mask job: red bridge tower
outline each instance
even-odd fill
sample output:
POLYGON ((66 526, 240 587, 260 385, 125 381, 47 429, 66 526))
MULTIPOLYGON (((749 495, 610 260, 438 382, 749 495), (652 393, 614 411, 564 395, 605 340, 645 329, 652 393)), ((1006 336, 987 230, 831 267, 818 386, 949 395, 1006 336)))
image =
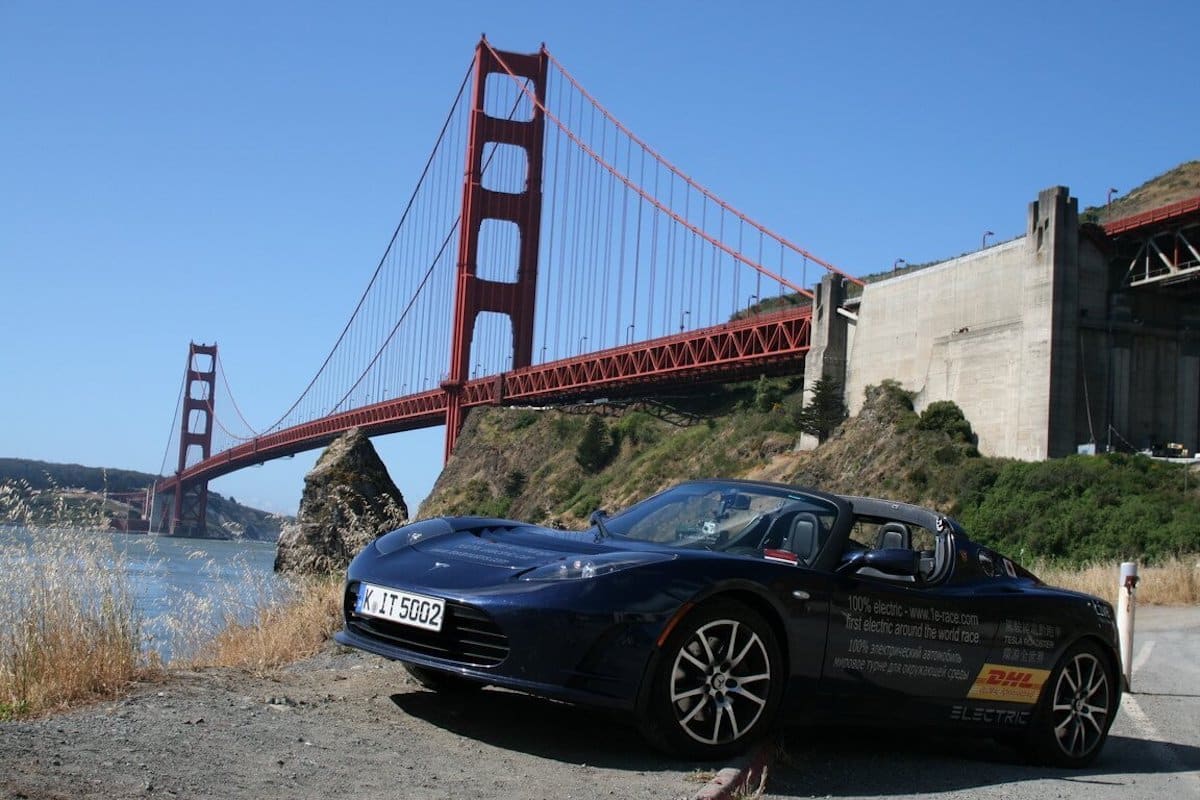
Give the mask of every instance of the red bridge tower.
POLYGON ((447 394, 445 458, 450 458, 463 423, 462 389, 469 376, 472 342, 478 314, 485 311, 507 314, 511 322, 513 339, 512 368, 522 368, 531 365, 542 196, 544 109, 548 57, 544 47, 536 54, 520 54, 493 50, 484 38, 477 46, 463 194, 463 213, 460 234, 449 375, 442 385, 447 394), (488 219, 509 221, 517 227, 520 242, 515 282, 486 280, 477 276, 478 245, 482 223, 488 219), (511 145, 525 149, 528 164, 524 191, 517 193, 494 191, 482 186, 483 157, 487 144, 511 145), (487 115, 484 103, 488 75, 497 74, 507 80, 510 74, 528 80, 537 102, 527 101, 532 110, 528 120, 506 119, 487 115))
MULTIPOLYGON (((199 448, 199 461, 210 457, 212 438, 212 423, 214 412, 217 345, 203 345, 190 342, 182 411, 177 476, 187 467, 191 448, 199 448), (202 357, 207 359, 207 365, 201 362, 202 357)), ((175 487, 169 532, 205 536, 206 529, 207 480, 188 483, 180 481, 175 487)))

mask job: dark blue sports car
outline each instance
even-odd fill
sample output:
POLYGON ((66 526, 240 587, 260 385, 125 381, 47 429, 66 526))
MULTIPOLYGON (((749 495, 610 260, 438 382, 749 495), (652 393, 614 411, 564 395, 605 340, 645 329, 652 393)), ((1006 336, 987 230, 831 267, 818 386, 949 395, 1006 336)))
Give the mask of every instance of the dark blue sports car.
POLYGON ((932 511, 891 501, 836 495, 784 485, 727 480, 685 482, 609 518, 597 511, 589 531, 569 532, 498 519, 440 518, 417 522, 387 534, 360 553, 349 566, 341 643, 403 662, 420 683, 437 690, 465 690, 491 684, 574 702, 629 711, 652 744, 681 755, 716 758, 743 749, 775 724, 834 712, 840 720, 885 721, 985 733, 1018 744, 1043 761, 1067 766, 1084 766, 1100 752, 1116 711, 1121 690, 1113 609, 1099 598, 1049 587, 1006 557, 970 541, 956 521, 932 511))

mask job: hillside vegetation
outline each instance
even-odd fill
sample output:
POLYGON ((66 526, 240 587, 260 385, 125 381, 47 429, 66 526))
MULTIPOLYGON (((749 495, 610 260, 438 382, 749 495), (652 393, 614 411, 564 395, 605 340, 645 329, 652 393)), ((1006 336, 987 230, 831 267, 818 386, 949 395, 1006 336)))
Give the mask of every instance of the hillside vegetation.
POLYGON ((1131 216, 1200 195, 1200 159, 1181 164, 1127 192, 1115 194, 1109 205, 1087 208, 1080 212, 1081 220, 1102 223, 1110 220, 1131 216))
POLYGON ((837 492, 872 495, 933 506, 959 519, 974 537, 1020 559, 1078 564, 1100 559, 1135 558, 1152 562, 1200 550, 1200 474, 1138 455, 1075 456, 1035 463, 980 457, 968 422, 954 403, 934 403, 919 416, 913 410, 910 395, 894 383, 869 388, 862 412, 841 425, 816 451, 797 451, 801 405, 799 380, 779 379, 712 388, 702 399, 676 400, 669 406, 632 406, 602 415, 599 410, 478 409, 471 412, 457 450, 420 511, 421 518, 445 513, 503 516, 578 528, 598 506, 614 511, 683 479, 716 476, 753 478, 802 484, 837 492))

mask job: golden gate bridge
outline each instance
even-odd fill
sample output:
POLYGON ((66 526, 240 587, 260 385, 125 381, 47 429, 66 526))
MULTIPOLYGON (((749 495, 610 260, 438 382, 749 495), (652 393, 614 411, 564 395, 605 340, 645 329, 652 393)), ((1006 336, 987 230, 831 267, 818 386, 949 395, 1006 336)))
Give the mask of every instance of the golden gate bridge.
POLYGON ((204 531, 208 481, 245 467, 323 446, 350 427, 372 436, 446 424, 445 457, 449 459, 469 408, 490 405, 568 404, 589 399, 643 396, 662 388, 802 371, 810 345, 813 284, 830 272, 849 282, 862 282, 734 209, 638 137, 601 105, 544 46, 531 55, 497 50, 481 39, 400 219, 342 332, 290 406, 267 424, 254 425, 242 414, 215 344, 191 343, 161 474, 174 462, 175 472, 159 480, 142 501, 146 519, 161 518, 162 529, 173 533, 204 531))

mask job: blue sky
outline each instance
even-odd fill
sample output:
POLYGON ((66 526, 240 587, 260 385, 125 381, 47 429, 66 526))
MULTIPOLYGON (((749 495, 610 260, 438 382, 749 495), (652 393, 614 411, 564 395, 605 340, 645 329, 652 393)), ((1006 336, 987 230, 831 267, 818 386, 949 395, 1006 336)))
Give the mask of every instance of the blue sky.
MULTIPOLYGON (((824 3, 787 2, 417 3, 393 2, 123 3, 0 1, 0 455, 159 471, 189 340, 216 342, 242 408, 251 422, 273 420, 299 393, 347 319, 394 227, 482 31, 498 48, 533 52, 542 41, 586 87, 642 138, 740 210, 853 274, 953 256, 977 247, 985 229, 1001 240, 1023 233, 1026 205, 1043 187, 1066 184, 1083 206, 1101 204, 1110 186, 1126 191, 1181 162, 1199 157, 1200 87, 1193 49, 1200 7, 1190 2, 824 3)), ((211 488, 253 505, 294 514, 314 452, 221 478, 211 488)), ((412 507, 427 494, 441 466, 442 429, 377 438, 380 452, 412 507)))

